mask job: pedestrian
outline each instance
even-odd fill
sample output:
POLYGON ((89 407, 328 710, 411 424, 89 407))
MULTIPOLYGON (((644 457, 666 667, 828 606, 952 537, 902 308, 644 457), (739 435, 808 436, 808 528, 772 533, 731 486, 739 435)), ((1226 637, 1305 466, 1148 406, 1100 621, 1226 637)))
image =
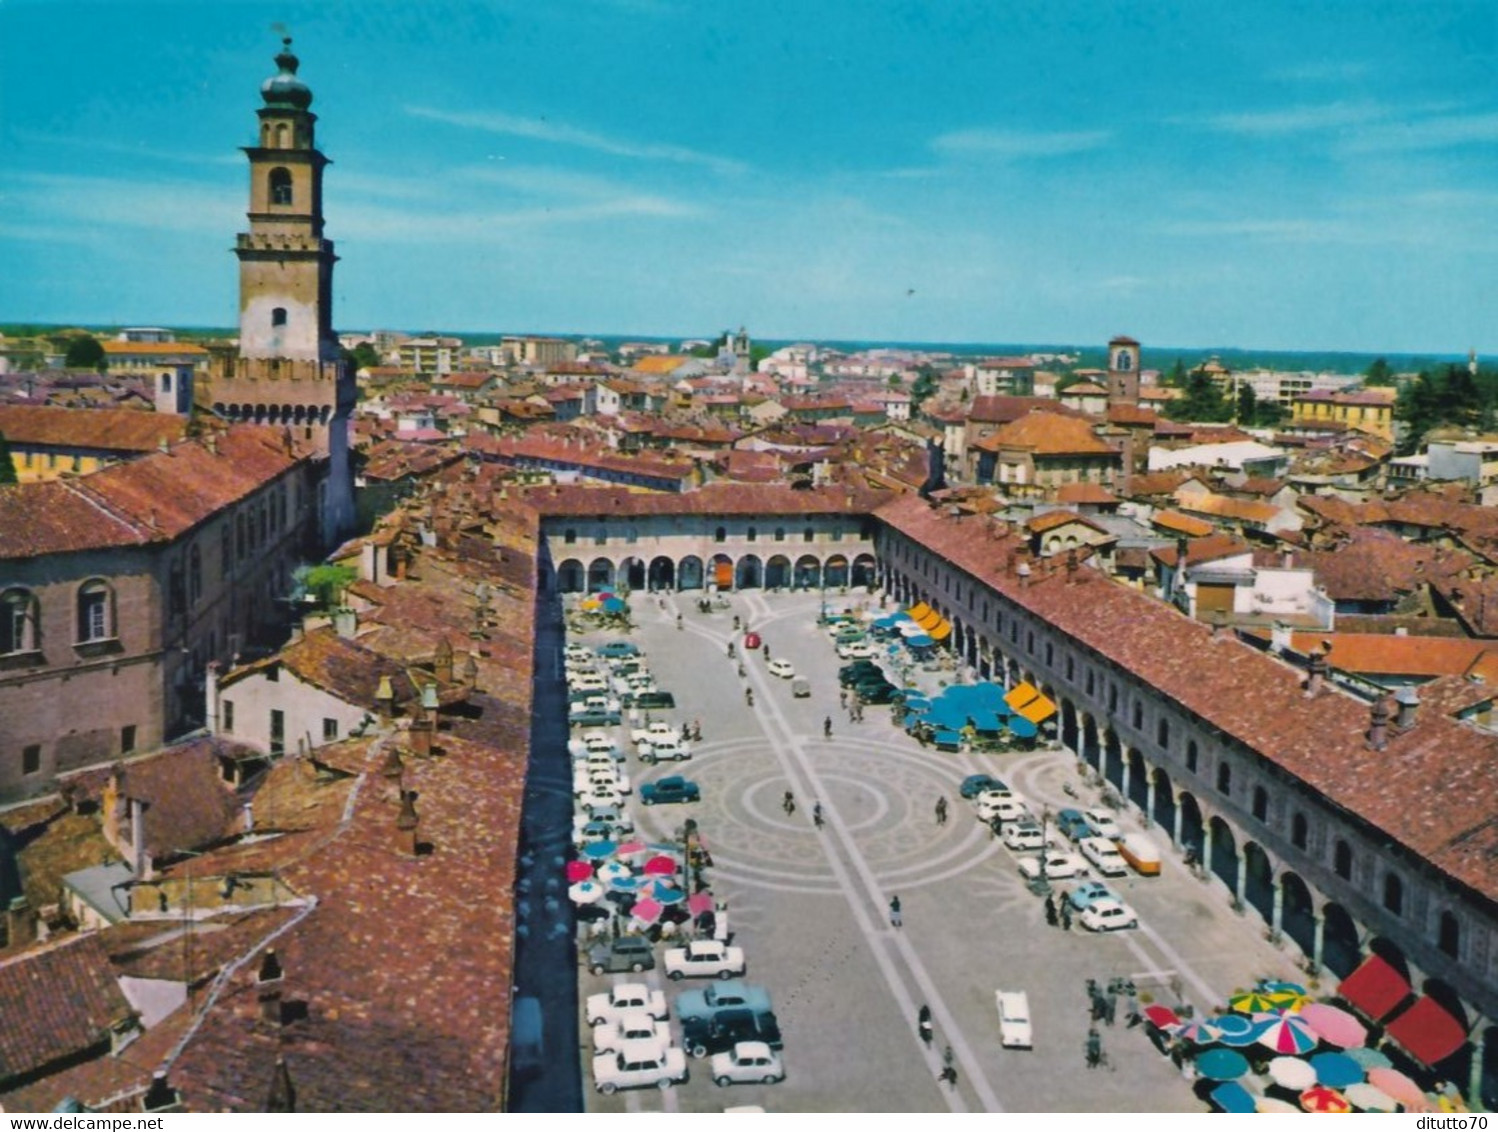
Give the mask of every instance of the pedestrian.
POLYGON ((814 825, 817 830, 821 830, 824 824, 824 820, 822 808, 819 800, 814 803, 813 813, 812 816, 814 825))
POLYGON ((955 1054, 949 1043, 944 1048, 942 1055, 943 1065, 949 1068, 953 1066, 955 1062, 955 1054))
POLYGON ((947 823, 948 809, 948 804, 945 796, 940 796, 937 801, 935 807, 935 814, 937 826, 943 826, 947 823))
POLYGON ((770 651, 767 645, 762 640, 762 646, 761 644, 764 659, 768 662, 770 659, 770 651))
POLYGON ((954 1066, 945 1066, 939 1074, 938 1079, 948 1084, 950 1088, 955 1090, 958 1080, 958 1075, 954 1066))
POLYGON ((1102 1046, 1100 1033, 1094 1028, 1090 1028, 1087 1035, 1085 1046, 1085 1061, 1087 1069, 1095 1069, 1101 1064, 1102 1056, 1102 1046))
POLYGON ((846 689, 840 689, 840 706, 846 709, 848 702, 848 694, 846 689))
POLYGON ((786 790, 783 797, 783 801, 782 805, 784 813, 788 816, 794 813, 796 806, 794 796, 792 790, 786 790))
POLYGON ((1110 1027, 1114 1026, 1116 1017, 1117 999, 1117 994, 1110 988, 1104 1000, 1104 1020, 1106 1025, 1110 1027))
POLYGON ((679 631, 683 629, 683 619, 682 614, 678 613, 676 617, 676 627, 679 631))
POLYGON ((830 715, 824 718, 824 738, 829 740, 832 736, 833 726, 830 715))
POLYGON ((918 1012, 918 1035, 928 1050, 931 1046, 934 1035, 931 1012, 929 1006, 923 1003, 918 1012))
POLYGON ((1064 896, 1061 902, 1060 915, 1061 925, 1064 931, 1070 931, 1072 926, 1072 916, 1070 900, 1064 896))
POLYGON ((900 899, 897 894, 891 897, 888 905, 890 922, 892 927, 897 929, 902 928, 903 924, 902 919, 902 908, 900 899))
POLYGON ((1054 927, 1058 925, 1058 912, 1053 894, 1047 893, 1045 900, 1045 911, 1046 921, 1048 925, 1054 927))

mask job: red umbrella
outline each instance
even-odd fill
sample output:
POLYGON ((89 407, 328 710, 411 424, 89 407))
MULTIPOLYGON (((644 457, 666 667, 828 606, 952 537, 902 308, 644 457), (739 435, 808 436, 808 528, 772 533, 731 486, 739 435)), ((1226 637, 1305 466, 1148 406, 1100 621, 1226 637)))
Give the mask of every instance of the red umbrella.
POLYGON ((580 860, 572 860, 567 862, 565 871, 567 880, 569 884, 587 880, 593 876, 593 869, 591 863, 580 860))
POLYGON ((677 871, 677 863, 673 858, 663 855, 658 855, 647 861, 643 867, 644 874, 651 876, 673 876, 677 871))
POLYGON ((1162 1005, 1156 1004, 1145 1007, 1142 1012, 1145 1018, 1161 1029, 1180 1024, 1180 1018, 1175 1012, 1162 1005))
POLYGON ((1301 1107, 1306 1111, 1312 1113, 1343 1113, 1350 1112, 1351 1106, 1345 1096, 1336 1090, 1317 1085, 1301 1093, 1299 1099, 1301 1107))

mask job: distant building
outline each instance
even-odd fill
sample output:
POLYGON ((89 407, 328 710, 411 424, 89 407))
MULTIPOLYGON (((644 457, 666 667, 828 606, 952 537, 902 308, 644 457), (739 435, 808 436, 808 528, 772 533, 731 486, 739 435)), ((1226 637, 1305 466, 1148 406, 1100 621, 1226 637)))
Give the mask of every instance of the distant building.
POLYGON ((1304 427, 1326 424, 1359 430, 1387 440, 1393 441, 1393 411, 1396 395, 1393 389, 1378 388, 1351 392, 1310 392, 1296 396, 1292 401, 1293 420, 1296 425, 1304 427))
POLYGON ((551 366, 561 363, 576 362, 578 355, 578 346, 574 341, 553 337, 523 336, 507 336, 502 339, 501 346, 506 358, 511 364, 551 366))
POLYGON ((1108 348, 1108 365, 1107 384, 1109 404, 1138 404, 1140 389, 1140 343, 1132 338, 1120 335, 1109 341, 1108 348))

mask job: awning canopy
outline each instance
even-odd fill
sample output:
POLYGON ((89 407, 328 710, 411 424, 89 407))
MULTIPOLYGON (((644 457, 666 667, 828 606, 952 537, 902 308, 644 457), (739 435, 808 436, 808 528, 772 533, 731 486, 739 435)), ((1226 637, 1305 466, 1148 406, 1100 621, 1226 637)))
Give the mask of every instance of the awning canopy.
POLYGON ((1443 1007, 1426 995, 1388 1024, 1387 1035, 1423 1064, 1432 1066, 1450 1056, 1466 1043, 1465 1028, 1443 1007))
POLYGON ((922 602, 910 608, 907 612, 908 616, 917 621, 924 617, 930 612, 930 608, 926 603, 922 602))
POLYGON ((936 641, 941 641, 947 638, 950 634, 952 630, 952 624, 942 618, 934 627, 929 630, 929 635, 936 641))
POLYGON ((1412 991, 1407 979, 1377 954, 1370 956, 1340 984, 1337 994, 1372 1021, 1380 1021, 1393 1011, 1412 991))
POLYGON ((1017 713, 1034 724, 1039 724, 1057 712, 1055 705, 1029 682, 1021 682, 1008 692, 1003 699, 1017 713))
POLYGON ((924 615, 916 618, 917 623, 928 632, 943 622, 941 615, 935 610, 928 609, 924 615))

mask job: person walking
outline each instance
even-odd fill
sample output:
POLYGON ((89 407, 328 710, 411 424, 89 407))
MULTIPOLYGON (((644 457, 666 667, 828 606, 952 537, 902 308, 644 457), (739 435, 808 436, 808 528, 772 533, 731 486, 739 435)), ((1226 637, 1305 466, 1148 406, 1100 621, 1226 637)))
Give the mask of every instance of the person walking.
POLYGON ((944 1047, 942 1058, 944 1066, 949 1068, 953 1066, 955 1062, 955 1054, 949 1043, 944 1047))
POLYGON ((833 727, 832 721, 830 715, 824 718, 824 739, 829 739, 832 737, 833 727))
POLYGON ((948 804, 945 796, 940 796, 937 801, 935 807, 935 815, 937 826, 943 826, 947 823, 948 811, 948 804))
POLYGON ((848 694, 846 688, 840 690, 840 706, 846 708, 848 704, 848 694))
POLYGON ((891 897, 888 907, 890 923, 893 928, 899 929, 903 926, 901 901, 897 894, 891 897))
POLYGON ((923 1003, 918 1012, 918 1035, 927 1049, 931 1047, 934 1035, 931 1011, 928 1005, 923 1003))
POLYGON ((954 1066, 949 1065, 944 1067, 938 1075, 938 1079, 948 1084, 951 1089, 956 1090, 958 1079, 958 1075, 954 1066))
POLYGON ((788 816, 794 813, 796 806, 793 792, 790 790, 786 790, 783 797, 782 807, 785 814, 788 816))
POLYGON ((1096 1028, 1089 1028, 1085 1044, 1085 1062, 1088 1069, 1097 1069, 1102 1062, 1102 1043, 1100 1034, 1096 1028))
POLYGON ((1072 926, 1072 917, 1071 904, 1069 899, 1063 896, 1060 906, 1060 919, 1063 930, 1070 931, 1072 926))
POLYGON ((822 808, 819 800, 814 803, 812 817, 814 826, 817 830, 821 830, 824 824, 824 820, 822 808))
POLYGON ((1047 925, 1054 927, 1058 925, 1058 913, 1055 900, 1053 894, 1048 892, 1045 899, 1045 914, 1047 925))

